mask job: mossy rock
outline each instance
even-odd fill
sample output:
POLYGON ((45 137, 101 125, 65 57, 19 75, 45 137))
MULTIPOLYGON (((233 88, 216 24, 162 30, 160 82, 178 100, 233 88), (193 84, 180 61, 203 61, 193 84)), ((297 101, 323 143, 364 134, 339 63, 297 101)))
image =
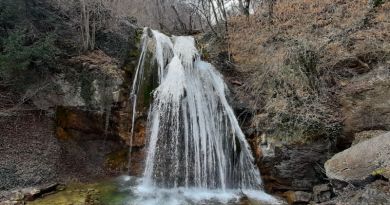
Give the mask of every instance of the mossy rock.
MULTIPOLYGON (((142 81, 141 86, 139 91, 140 95, 138 96, 137 103, 137 108, 143 109, 148 108, 152 100, 152 92, 158 85, 158 72, 157 63, 155 62, 154 55, 151 51, 146 51, 144 63, 144 72, 143 79, 139 79, 142 81)), ((141 52, 140 48, 141 46, 141 38, 143 33, 142 29, 137 31, 136 39, 137 49, 133 49, 129 51, 128 56, 123 67, 126 72, 126 79, 128 80, 124 85, 130 86, 126 89, 131 89, 132 81, 134 79, 140 56, 141 52)))
POLYGON ((373 171, 371 175, 374 176, 382 176, 389 179, 390 177, 390 165, 389 167, 381 168, 374 171, 373 171))

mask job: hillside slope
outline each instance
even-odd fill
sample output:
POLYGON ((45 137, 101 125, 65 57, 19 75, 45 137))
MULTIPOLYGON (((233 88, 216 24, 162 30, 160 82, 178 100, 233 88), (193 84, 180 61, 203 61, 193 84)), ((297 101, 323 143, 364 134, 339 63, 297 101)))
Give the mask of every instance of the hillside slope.
MULTIPOLYGON (((255 119, 252 124, 271 134, 284 140, 300 141, 323 136, 332 137, 343 135, 350 138, 355 133, 363 130, 378 129, 389 129, 389 117, 376 121, 383 125, 377 127, 366 124, 370 117, 363 116, 368 112, 361 111, 362 107, 348 107, 359 92, 364 92, 368 95, 378 98, 382 95, 389 95, 384 88, 389 85, 390 35, 390 2, 384 2, 375 6, 367 0, 361 1, 346 1, 342 0, 334 1, 280 0, 275 4, 272 19, 268 18, 265 14, 260 12, 249 18, 241 17, 234 18, 230 23, 229 42, 229 50, 238 71, 247 74, 243 86, 239 89, 249 103, 249 106, 255 109, 255 119), (338 125, 343 126, 341 131, 336 129, 338 125), (381 91, 374 90, 381 86, 381 91)), ((381 109, 373 105, 372 109, 381 109)), ((384 98, 378 100, 384 103, 384 98)))
POLYGON ((274 192, 282 192, 290 190, 311 192, 314 185, 328 182, 323 167, 324 162, 337 152, 350 147, 353 141, 364 140, 390 130, 390 2, 386 1, 306 0, 279 0, 271 7, 265 6, 249 17, 241 16, 232 18, 229 24, 228 40, 221 49, 216 49, 212 46, 207 46, 207 55, 217 63, 224 59, 224 63, 219 63, 219 67, 229 81, 238 114, 258 159, 258 163, 267 189, 274 192), (225 58, 221 57, 221 53, 226 53, 225 58))

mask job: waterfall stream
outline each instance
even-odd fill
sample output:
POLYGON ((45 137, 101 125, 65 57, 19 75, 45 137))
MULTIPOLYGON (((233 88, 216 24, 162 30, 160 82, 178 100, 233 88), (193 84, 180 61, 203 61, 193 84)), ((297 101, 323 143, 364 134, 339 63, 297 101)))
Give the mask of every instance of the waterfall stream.
POLYGON ((194 38, 189 36, 177 36, 169 37, 159 32, 145 28, 142 38, 142 50, 131 93, 134 105, 132 122, 134 126, 138 90, 143 79, 145 55, 148 51, 153 53, 157 68, 159 85, 153 92, 153 102, 150 108, 148 119, 148 129, 147 134, 148 144, 144 175, 138 188, 140 192, 155 194, 157 189, 169 193, 178 191, 183 194, 188 193, 214 193, 213 197, 224 196, 228 193, 232 193, 236 190, 258 190, 263 200, 275 200, 261 191, 261 179, 248 144, 231 107, 228 103, 225 92, 227 88, 220 73, 210 64, 200 59, 200 55, 196 47, 194 38))

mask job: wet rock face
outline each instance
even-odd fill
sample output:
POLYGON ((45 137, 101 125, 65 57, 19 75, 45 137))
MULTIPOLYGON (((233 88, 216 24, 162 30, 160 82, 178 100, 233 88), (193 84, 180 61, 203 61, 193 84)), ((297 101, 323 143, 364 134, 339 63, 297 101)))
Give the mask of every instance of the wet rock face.
MULTIPOLYGON (((133 146, 131 155, 129 153, 129 144, 131 118, 127 114, 124 119, 119 117, 119 112, 121 111, 114 110, 112 115, 108 116, 108 122, 106 114, 98 111, 83 110, 79 108, 69 107, 57 107, 56 128, 56 136, 65 146, 62 148, 69 153, 69 157, 74 157, 78 158, 76 147, 83 146, 89 147, 89 144, 96 142, 96 143, 107 144, 117 144, 110 150, 108 150, 109 154, 105 156, 101 156, 96 158, 105 158, 105 161, 99 161, 98 163, 113 173, 122 173, 129 170, 132 175, 141 175, 143 170, 144 150, 146 133, 145 126, 146 122, 142 120, 137 121, 132 144, 133 146), (126 124, 129 129, 120 129, 119 125, 126 124), (129 156, 131 156, 131 162, 130 167, 128 167, 129 163, 129 156), (121 121, 125 119, 129 121, 121 121)), ((91 155, 96 154, 94 149, 89 149, 90 154, 89 159, 92 160, 91 155)), ((108 145, 106 148, 110 148, 108 145)))
POLYGON ((381 175, 387 178, 390 178, 390 132, 387 133, 357 144, 346 150, 337 154, 330 159, 325 164, 326 175, 331 179, 335 179, 352 183, 360 182, 366 180, 369 176, 381 175))
POLYGON ((299 191, 288 191, 283 194, 283 196, 285 196, 289 204, 292 205, 308 204, 311 200, 312 198, 312 194, 307 192, 299 191))
POLYGON ((105 123, 105 113, 88 111, 77 108, 71 107, 58 107, 56 114, 57 127, 56 132, 58 138, 64 140, 68 139, 83 140, 87 140, 104 138, 104 136, 114 138, 114 131, 108 126, 106 132, 105 123))
POLYGON ((130 150, 128 147, 127 147, 111 153, 107 156, 107 161, 106 159, 105 165, 108 169, 115 173, 121 173, 126 172, 130 174, 132 176, 142 176, 144 169, 144 160, 146 156, 146 149, 142 148, 134 147, 131 150, 131 154, 129 154, 130 150), (128 160, 131 159, 131 161, 128 160))
MULTIPOLYGON (((123 143, 130 144, 131 116, 131 112, 127 113, 123 113, 120 108, 115 108, 111 113, 103 112, 96 110, 86 110, 81 107, 58 107, 56 114, 56 134, 59 139, 64 140, 69 140, 71 139, 81 141, 91 140, 95 139, 102 140, 110 140, 123 141, 123 143)), ((145 120, 139 119, 135 125, 132 145, 136 147, 143 147, 145 144, 145 124, 146 124, 145 120)))
POLYGON ((333 194, 332 190, 329 184, 320 184, 322 185, 317 185, 313 187, 313 201, 318 203, 321 202, 325 202, 330 200, 333 194))
MULTIPOLYGON (((130 93, 132 88, 132 81, 134 77, 140 53, 139 49, 140 37, 138 32, 133 29, 128 35, 129 41, 118 50, 113 49, 112 45, 104 44, 104 40, 101 40, 105 52, 115 57, 108 56, 102 51, 96 51, 70 59, 69 64, 84 70, 94 80, 85 87, 80 89, 77 85, 69 85, 71 90, 78 91, 73 95, 67 96, 59 102, 54 102, 55 107, 57 107, 56 116, 56 135, 58 139, 70 142, 83 142, 91 140, 104 141, 108 140, 117 142, 128 149, 114 150, 110 155, 106 164, 110 170, 130 171, 133 175, 140 175, 142 172, 142 165, 144 158, 144 147, 146 143, 146 127, 149 104, 151 103, 153 90, 156 86, 157 78, 156 65, 152 62, 150 53, 147 53, 145 64, 145 70, 137 99, 136 114, 133 111, 132 97, 130 93), (132 121, 133 113, 135 117, 135 124, 132 128, 132 121), (128 157, 131 156, 131 163, 129 168, 128 157), (128 153, 129 147, 132 147, 132 154, 128 153), (74 101, 78 103, 68 103, 74 101), (120 56, 121 53, 126 56, 120 56), (91 75, 95 73, 100 75, 91 75), (60 102, 69 102, 64 104, 60 102)), ((39 98, 40 100, 53 98, 50 94, 39 98)), ((102 38, 110 33, 105 33, 102 38)))
POLYGON ((96 37, 96 46, 103 51, 119 60, 121 64, 129 57, 127 55, 130 50, 137 49, 135 44, 129 44, 129 42, 135 42, 136 35, 133 34, 137 31, 136 20, 135 22, 131 19, 118 19, 118 26, 109 30, 101 30, 97 32, 96 37))
POLYGON ((74 69, 75 74, 62 74, 54 76, 50 79, 50 84, 54 88, 46 89, 49 85, 37 85, 33 88, 27 91, 26 95, 32 95, 32 101, 37 108, 44 110, 49 110, 58 106, 71 107, 82 107, 86 109, 102 110, 112 103, 119 103, 121 99, 120 97, 122 86, 125 77, 125 72, 119 68, 117 60, 109 56, 105 53, 101 51, 91 51, 82 55, 76 56, 63 61, 65 61, 70 70, 74 69), (36 87, 41 87, 42 92, 37 91, 36 87))
POLYGON ((328 159, 329 151, 328 143, 324 142, 318 142, 306 145, 286 145, 276 146, 273 151, 272 148, 263 148, 264 157, 257 162, 260 169, 265 186, 267 190, 273 193, 278 192, 284 192, 289 190, 300 191, 312 191, 313 186, 319 184, 324 181, 324 175, 321 166, 328 159))

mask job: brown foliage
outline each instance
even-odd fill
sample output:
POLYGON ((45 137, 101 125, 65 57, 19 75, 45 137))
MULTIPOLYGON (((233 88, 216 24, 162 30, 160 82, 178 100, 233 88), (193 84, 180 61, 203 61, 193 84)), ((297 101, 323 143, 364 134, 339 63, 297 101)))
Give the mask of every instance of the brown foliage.
POLYGON ((336 96, 338 86, 344 76, 340 75, 339 62, 352 58, 357 59, 358 66, 368 66, 372 60, 383 61, 390 52, 390 28, 388 19, 390 19, 390 1, 373 8, 368 0, 361 1, 329 0, 278 0, 273 7, 273 14, 270 22, 267 5, 257 8, 256 13, 248 18, 241 16, 231 18, 228 35, 231 54, 240 72, 250 74, 245 84, 238 93, 250 94, 250 98, 243 95, 256 111, 257 121, 255 120, 253 125, 281 130, 279 126, 286 127, 292 125, 289 129, 297 129, 301 125, 316 123, 332 124, 341 120, 336 108, 338 106, 336 96), (371 56, 366 59, 361 56, 371 56))

